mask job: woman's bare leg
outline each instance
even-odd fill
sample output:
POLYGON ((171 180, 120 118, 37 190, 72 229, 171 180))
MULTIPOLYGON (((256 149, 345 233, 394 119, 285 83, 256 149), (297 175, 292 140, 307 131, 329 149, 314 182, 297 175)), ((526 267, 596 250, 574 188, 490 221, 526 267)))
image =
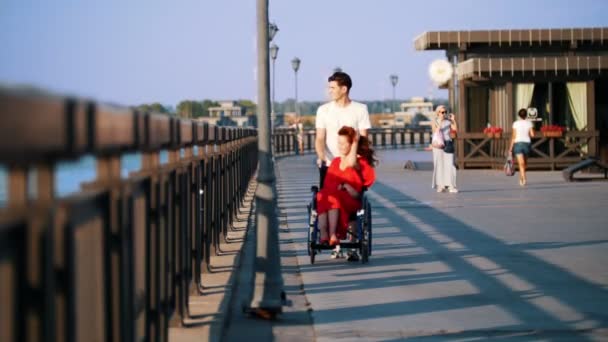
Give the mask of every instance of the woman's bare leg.
POLYGON ((516 156, 519 167, 520 177, 519 175, 520 181, 521 184, 522 182, 522 185, 526 183, 526 160, 524 154, 517 154, 516 156))

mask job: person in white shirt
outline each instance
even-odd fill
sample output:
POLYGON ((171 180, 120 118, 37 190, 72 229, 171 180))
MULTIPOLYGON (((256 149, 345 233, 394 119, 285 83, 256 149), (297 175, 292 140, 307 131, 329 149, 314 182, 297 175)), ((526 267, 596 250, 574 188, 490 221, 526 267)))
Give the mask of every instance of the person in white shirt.
POLYGON ((322 105, 318 108, 316 116, 316 132, 315 149, 317 156, 317 163, 320 173, 320 186, 322 187, 327 168, 331 161, 335 156, 339 156, 338 143, 338 132, 341 127, 346 126, 352 127, 362 136, 367 136, 367 130, 371 127, 368 110, 365 104, 353 101, 349 98, 349 93, 352 86, 352 81, 349 75, 343 72, 336 72, 328 78, 329 94, 332 101, 322 105))
POLYGON ((295 133, 297 142, 296 151, 296 155, 303 154, 304 152, 303 138, 304 132, 304 128, 301 117, 297 116, 293 124, 289 127, 295 130, 295 133))
POLYGON ((520 186, 524 186, 527 184, 526 169, 527 158, 530 152, 531 146, 531 139, 535 134, 532 123, 526 119, 527 115, 527 110, 523 108, 518 111, 519 119, 514 122, 512 128, 512 135, 509 152, 515 155, 519 166, 519 182, 520 186))

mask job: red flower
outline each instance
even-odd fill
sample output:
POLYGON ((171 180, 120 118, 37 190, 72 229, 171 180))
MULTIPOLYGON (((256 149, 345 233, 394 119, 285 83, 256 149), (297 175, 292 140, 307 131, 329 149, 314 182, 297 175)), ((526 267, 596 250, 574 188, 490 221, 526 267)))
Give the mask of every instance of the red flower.
POLYGON ((488 134, 499 134, 503 132, 503 128, 496 126, 492 126, 484 128, 483 133, 488 134))
POLYGON ((545 125, 541 127, 540 131, 543 132, 563 132, 567 129, 566 128, 558 125, 545 125))

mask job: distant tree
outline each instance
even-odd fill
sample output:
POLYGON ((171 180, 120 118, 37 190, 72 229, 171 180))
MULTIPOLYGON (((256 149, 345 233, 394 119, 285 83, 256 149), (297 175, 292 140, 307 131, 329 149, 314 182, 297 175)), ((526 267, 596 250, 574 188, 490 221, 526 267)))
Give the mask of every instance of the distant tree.
POLYGON ((204 99, 201 103, 203 111, 202 112, 202 116, 207 117, 211 116, 210 115, 209 112, 209 108, 211 107, 215 107, 219 106, 219 103, 215 101, 207 99, 204 99))
POLYGON ((163 113, 168 113, 168 111, 164 106, 159 103, 152 103, 150 107, 151 107, 152 111, 163 113))
POLYGON ((321 104, 320 102, 314 102, 304 101, 298 103, 299 110, 299 114, 304 115, 315 115, 318 108, 321 104))
POLYGON ((280 104, 281 110, 281 112, 285 113, 288 112, 295 112, 295 99, 291 98, 288 98, 280 104))
POLYGON ((199 117, 204 116, 203 106, 201 102, 190 100, 182 100, 177 106, 177 115, 182 118, 195 118, 199 117))
POLYGON ((253 101, 245 99, 241 99, 241 100, 236 101, 236 105, 242 107, 242 113, 245 115, 255 115, 257 112, 257 106, 253 101))
POLYGON ((137 106, 133 108, 141 112, 146 112, 150 113, 155 112, 153 113, 171 114, 171 111, 160 103, 156 102, 157 103, 147 104, 142 104, 138 106, 137 106))
POLYGON ((175 107, 171 105, 164 105, 165 110, 166 108, 167 113, 171 115, 175 115, 175 107))
POLYGON ((431 102, 433 103, 433 107, 435 108, 440 105, 443 105, 447 107, 449 111, 450 106, 449 105, 449 100, 447 99, 432 99, 431 102))

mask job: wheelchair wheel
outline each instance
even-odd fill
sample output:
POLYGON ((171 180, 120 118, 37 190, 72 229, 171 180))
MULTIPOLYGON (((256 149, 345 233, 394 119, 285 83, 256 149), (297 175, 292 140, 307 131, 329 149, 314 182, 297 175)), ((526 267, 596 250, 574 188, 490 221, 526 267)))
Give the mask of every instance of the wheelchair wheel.
POLYGON ((368 255, 372 256, 372 236, 373 238, 372 230, 372 217, 371 204, 368 202, 366 202, 366 206, 365 211, 366 211, 365 216, 366 216, 365 220, 366 224, 366 229, 368 232, 368 238, 369 242, 368 251, 368 255))
MULTIPOLYGON (((310 257, 312 251, 311 248, 311 232, 309 227, 309 231, 307 235, 307 252, 310 257)), ((310 204, 307 206, 309 221, 310 223, 311 217, 311 208, 310 204)))
POLYGON ((314 264, 315 258, 315 257, 317 253, 315 249, 313 249, 313 245, 316 241, 316 235, 314 231, 314 225, 309 228, 309 229, 307 245, 307 251, 310 258, 311 264, 314 264))
POLYGON ((307 207, 308 211, 308 215, 309 229, 307 236, 307 252, 310 258, 311 264, 314 264, 317 251, 313 248, 313 244, 317 243, 317 228, 316 205, 316 195, 319 189, 315 186, 311 187, 312 196, 311 201, 307 207))
POLYGON ((360 259, 363 264, 367 263, 369 259, 369 244, 370 240, 369 239, 369 231, 368 231, 366 226, 364 224, 363 230, 362 237, 360 241, 360 255, 361 259, 360 259))

